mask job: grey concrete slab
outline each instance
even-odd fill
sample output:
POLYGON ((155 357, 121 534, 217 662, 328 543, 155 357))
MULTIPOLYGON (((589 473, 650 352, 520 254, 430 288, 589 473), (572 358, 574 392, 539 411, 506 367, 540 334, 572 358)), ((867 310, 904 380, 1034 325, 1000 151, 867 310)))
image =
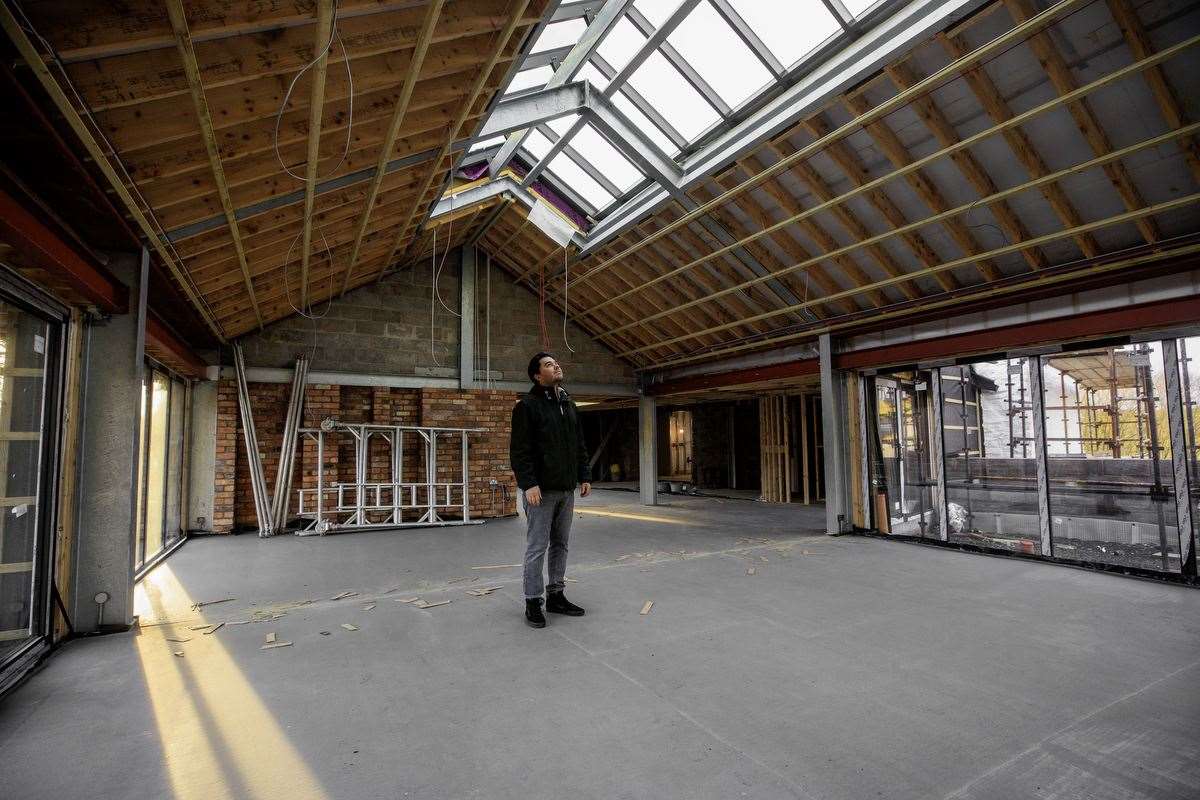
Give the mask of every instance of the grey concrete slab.
POLYGON ((542 632, 523 625, 519 569, 473 572, 468 567, 519 561, 523 521, 510 518, 475 527, 302 538, 211 537, 190 542, 142 582, 138 598, 143 627, 131 633, 72 642, 0 705, 0 785, 22 798, 120 797, 229 798, 837 798, 1184 797, 1200 793, 1197 677, 1200 672, 1200 593, 1191 589, 1063 568, 856 537, 826 538, 821 509, 672 497, 654 509, 602 493, 578 504, 567 594, 589 610, 584 618, 553 617, 542 632), (205 634, 189 628, 204 621, 253 621, 205 634), (397 600, 417 596, 450 604, 423 610, 397 600), (192 601, 237 597, 237 601, 191 610, 192 601), (291 646, 262 651, 268 632, 291 646), (470 597, 466 589, 500 586, 488 597, 470 597))

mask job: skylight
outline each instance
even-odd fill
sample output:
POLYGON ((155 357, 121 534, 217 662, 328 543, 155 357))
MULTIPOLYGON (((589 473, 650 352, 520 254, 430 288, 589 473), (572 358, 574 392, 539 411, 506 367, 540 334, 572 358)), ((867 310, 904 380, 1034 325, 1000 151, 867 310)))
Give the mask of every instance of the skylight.
MULTIPOLYGON (((786 3, 768 3, 761 0, 728 0, 730 4, 779 61, 786 67, 790 67, 840 30, 841 26, 821 0, 792 0, 786 3)), ((875 0, 857 0, 864 8, 875 0)))
MULTIPOLYGON (((578 115, 556 118, 525 133, 517 152, 529 168, 525 185, 546 176, 587 213, 602 216, 619 200, 645 184, 647 177, 638 166, 678 158, 699 150, 715 132, 730 129, 751 113, 751 103, 765 93, 781 91, 805 71, 812 58, 852 41, 860 32, 853 20, 884 5, 900 5, 894 0, 637 0, 621 7, 593 4, 572 18, 546 25, 532 47, 525 69, 519 68, 503 91, 507 96, 569 81, 583 81, 640 135, 629 141, 611 140, 590 124, 580 124, 578 115), (597 26, 584 44, 579 43, 589 24, 597 26)), ((512 151, 501 146, 496 164, 510 156, 512 151)), ((472 150, 483 150, 490 146, 480 142, 472 150)))
POLYGON ((771 83, 772 76, 758 59, 708 2, 701 2, 667 39, 679 53, 721 97, 730 106, 736 106, 771 83), (720 53, 718 58, 713 57, 713 53, 720 53))

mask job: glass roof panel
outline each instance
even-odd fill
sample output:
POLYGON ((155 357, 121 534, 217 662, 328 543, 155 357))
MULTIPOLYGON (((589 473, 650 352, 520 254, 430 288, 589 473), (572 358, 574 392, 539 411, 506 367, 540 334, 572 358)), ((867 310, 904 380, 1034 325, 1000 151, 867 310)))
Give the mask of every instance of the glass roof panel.
POLYGON ((586 29, 587 23, 581 19, 574 19, 547 25, 531 49, 530 53, 539 53, 562 47, 572 46, 577 43, 586 29))
MULTIPOLYGON (((676 9, 680 4, 680 0, 635 0, 634 6, 655 28, 659 28, 676 9)), ((772 5, 776 4, 769 1, 765 4, 772 5)), ((756 0, 761 3, 765 0, 756 0)))
POLYGON ((543 134, 535 130, 531 130, 523 142, 523 146, 533 157, 530 162, 533 163, 543 158, 550 151, 552 144, 550 140, 543 134))
POLYGON ((608 86, 609 81, 592 63, 586 63, 577 74, 577 79, 589 81, 593 87, 601 91, 608 86))
POLYGON ((598 210, 606 207, 616 199, 610 194, 582 168, 564 153, 559 153, 549 162, 547 170, 564 184, 576 192, 587 202, 598 210))
POLYGON ((857 17, 861 15, 866 10, 877 4, 878 0, 843 0, 843 3, 852 16, 857 17))
POLYGON ((702 2, 692 11, 667 39, 729 106, 735 107, 771 83, 772 76, 758 59, 708 2, 702 2))
POLYGON ((579 114, 574 114, 566 116, 559 117, 552 120, 547 123, 551 129, 555 131, 560 136, 564 136, 579 118, 579 114))
POLYGON ((553 69, 549 66, 542 66, 521 71, 514 75, 504 94, 506 95, 523 90, 543 87, 553 73, 553 69))
POLYGON ((570 145, 579 155, 588 160, 593 167, 623 191, 627 191, 643 180, 644 176, 632 163, 605 138, 590 125, 586 125, 570 140, 570 145))
POLYGON ((615 106, 629 119, 633 126, 643 132, 669 156, 673 157, 681 151, 650 119, 643 114, 625 94, 617 93, 612 98, 615 106))
POLYGON ((660 114, 690 142, 719 119, 718 113, 683 77, 657 50, 631 75, 630 83, 648 102, 653 104, 660 114))
POLYGON ((646 38, 623 16, 611 29, 599 46, 596 51, 615 71, 620 71, 641 48, 646 43, 646 38))
MULTIPOLYGON (((820 0, 792 0, 786 3, 772 3, 761 0, 729 0, 730 4, 785 67, 790 67, 831 36, 841 30, 841 26, 820 0)), ((858 0, 858 2, 873 2, 873 0, 858 0)))

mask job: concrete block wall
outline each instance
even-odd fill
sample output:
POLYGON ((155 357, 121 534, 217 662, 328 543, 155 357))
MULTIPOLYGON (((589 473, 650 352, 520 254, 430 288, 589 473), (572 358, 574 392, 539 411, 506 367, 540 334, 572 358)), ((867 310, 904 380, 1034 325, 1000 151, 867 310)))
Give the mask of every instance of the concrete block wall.
MULTIPOLYGON (((431 267, 428 260, 376 284, 368 284, 315 311, 321 318, 311 319, 296 315, 240 339, 249 367, 292 368, 297 353, 309 353, 311 370, 379 375, 452 378, 459 376, 459 319, 434 298, 431 352, 431 267)), ((487 263, 480 256, 476 278, 476 375, 479 380, 486 378, 488 331, 490 326, 492 380, 526 382, 526 364, 532 354, 542 349, 538 297, 516 283, 497 265, 492 263, 489 292, 487 263)), ((568 324, 564 343, 563 316, 547 304, 545 316, 552 351, 566 370, 566 385, 577 382, 633 385, 632 368, 572 322, 568 324)), ((458 312, 460 257, 452 251, 440 273, 437 290, 446 306, 458 312)))
MULTIPOLYGON (((397 425, 481 428, 483 432, 469 436, 469 511, 474 518, 515 515, 516 486, 508 460, 510 414, 518 395, 510 391, 489 390, 413 389, 312 384, 306 387, 303 427, 317 427, 326 416, 342 421, 397 425)), ((214 494, 213 531, 221 533, 257 526, 234 380, 222 379, 218 387, 217 450, 217 486, 214 494)), ((250 383, 248 387, 268 484, 273 490, 289 388, 286 384, 250 383)), ((354 481, 354 449, 349 437, 327 439, 324 455, 326 480, 354 481)), ((296 488, 316 488, 317 449, 314 441, 305 440, 297 453, 290 509, 297 511, 296 488)), ((457 480, 461 462, 461 446, 457 437, 449 437, 439 446, 438 473, 442 480, 457 480)), ((386 443, 373 441, 369 456, 369 475, 381 481, 388 476, 391 456, 386 443)), ((423 474, 418 441, 406 437, 404 458, 407 474, 423 474)))

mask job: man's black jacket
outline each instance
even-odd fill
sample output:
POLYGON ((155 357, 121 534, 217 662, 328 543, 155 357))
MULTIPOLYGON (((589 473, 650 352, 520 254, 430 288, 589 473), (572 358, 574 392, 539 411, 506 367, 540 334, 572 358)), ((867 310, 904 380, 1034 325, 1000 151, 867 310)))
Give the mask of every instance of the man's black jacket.
POLYGON ((589 458, 575 404, 565 390, 559 388, 559 398, 555 398, 554 389, 535 384, 513 408, 510 445, 510 462, 521 491, 538 485, 543 490, 572 491, 579 483, 591 480, 589 458))

